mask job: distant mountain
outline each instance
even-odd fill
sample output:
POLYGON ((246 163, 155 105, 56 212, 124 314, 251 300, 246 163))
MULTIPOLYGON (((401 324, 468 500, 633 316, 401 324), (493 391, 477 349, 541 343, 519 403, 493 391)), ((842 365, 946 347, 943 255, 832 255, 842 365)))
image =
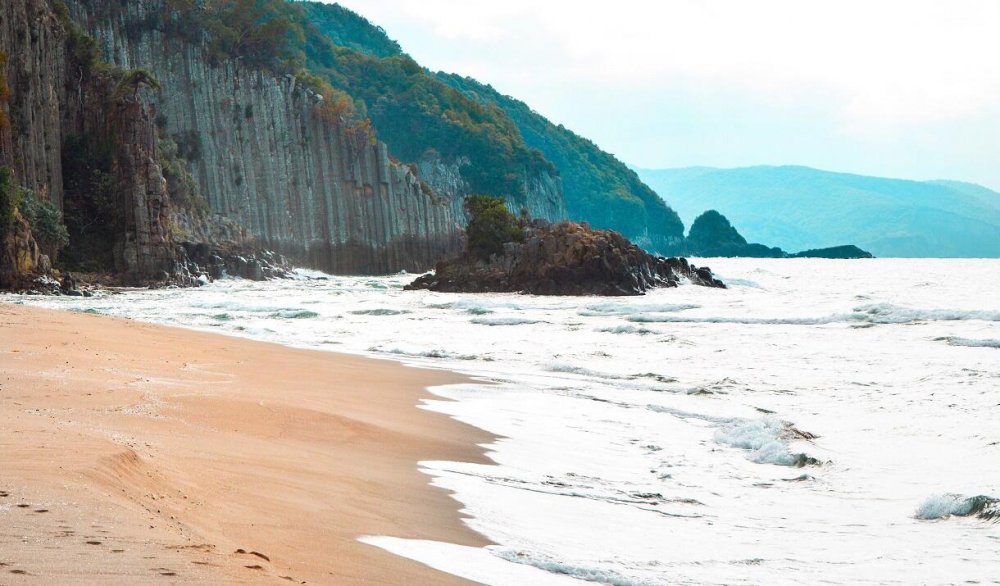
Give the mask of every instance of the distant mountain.
POLYGON ((692 168, 661 170, 639 170, 639 176, 652 187, 689 223, 709 208, 722 211, 748 240, 792 250, 823 248, 852 243, 880 257, 1000 257, 1000 194, 978 185, 951 181, 922 182, 837 173, 796 166, 771 167, 762 166, 736 169, 692 168))

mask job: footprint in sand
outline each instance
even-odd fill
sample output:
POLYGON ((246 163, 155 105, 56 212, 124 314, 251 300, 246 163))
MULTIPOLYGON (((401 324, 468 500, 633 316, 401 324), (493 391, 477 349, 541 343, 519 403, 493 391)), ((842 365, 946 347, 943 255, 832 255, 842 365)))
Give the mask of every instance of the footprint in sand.
POLYGON ((159 573, 162 576, 176 576, 177 574, 176 572, 170 569, 166 568, 152 568, 151 571, 159 573))
POLYGON ((262 559, 266 561, 270 562, 270 557, 262 553, 255 551, 248 551, 244 549, 240 548, 235 551, 236 554, 244 554, 253 555, 262 559))

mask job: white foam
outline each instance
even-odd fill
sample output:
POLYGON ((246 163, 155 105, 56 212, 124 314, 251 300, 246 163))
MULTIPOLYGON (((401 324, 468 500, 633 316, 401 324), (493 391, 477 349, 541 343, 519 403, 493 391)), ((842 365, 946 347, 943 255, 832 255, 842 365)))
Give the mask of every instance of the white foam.
POLYGON ((407 539, 383 536, 364 536, 358 541, 380 548, 397 555, 418 561, 438 570, 476 582, 493 586, 521 586, 529 584, 541 586, 564 586, 582 583, 569 576, 550 572, 529 565, 513 563, 491 552, 491 548, 476 548, 435 541, 407 539))
POLYGON ((754 462, 764 464, 772 464, 786 466, 794 466, 803 464, 803 454, 792 454, 789 442, 782 437, 786 434, 787 425, 780 421, 772 418, 758 418, 760 419, 737 420, 723 425, 715 434, 714 438, 717 443, 749 451, 747 458, 754 462))

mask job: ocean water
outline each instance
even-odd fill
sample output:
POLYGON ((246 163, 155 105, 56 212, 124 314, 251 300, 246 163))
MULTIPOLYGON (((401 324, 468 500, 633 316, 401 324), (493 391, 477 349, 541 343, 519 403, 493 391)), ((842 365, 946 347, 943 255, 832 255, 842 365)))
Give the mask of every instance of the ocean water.
POLYGON ((453 491, 472 518, 467 522, 499 545, 481 549, 379 536, 365 536, 365 542, 481 582, 495 584, 603 583, 608 584, 1000 584, 1000 509, 991 497, 1000 497, 1000 260, 921 260, 713 259, 705 261, 732 287, 721 291, 687 285, 634 298, 548 298, 506 294, 470 295, 401 291, 413 275, 338 278, 302 270, 296 279, 258 283, 227 279, 200 289, 135 291, 98 298, 5 298, 10 301, 121 316, 313 348, 370 355, 471 374, 483 383, 436 388, 434 393, 455 401, 431 401, 423 405, 502 436, 489 450, 497 465, 423 461, 430 482, 453 491))

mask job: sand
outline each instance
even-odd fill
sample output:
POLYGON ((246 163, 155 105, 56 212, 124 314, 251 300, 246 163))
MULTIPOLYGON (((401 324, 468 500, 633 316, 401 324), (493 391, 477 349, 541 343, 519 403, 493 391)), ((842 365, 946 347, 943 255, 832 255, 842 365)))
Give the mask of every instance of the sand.
POLYGON ((418 407, 432 385, 468 382, 455 374, 409 368, 390 362, 305 350, 105 317, 0 304, 0 584, 37 583, 84 584, 190 583, 429 584, 462 583, 458 579, 356 541, 360 535, 388 535, 482 546, 489 543, 462 523, 459 504, 418 471, 418 460, 487 461, 480 446, 495 439, 479 430, 418 407))

